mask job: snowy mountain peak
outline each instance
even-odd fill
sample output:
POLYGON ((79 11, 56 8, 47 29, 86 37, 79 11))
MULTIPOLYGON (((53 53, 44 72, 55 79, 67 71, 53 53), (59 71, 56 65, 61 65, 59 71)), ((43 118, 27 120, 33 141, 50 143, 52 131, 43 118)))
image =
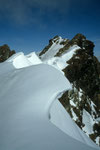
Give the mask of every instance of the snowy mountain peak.
POLYGON ((93 54, 93 50, 94 46, 93 42, 87 40, 85 36, 81 34, 77 34, 72 40, 64 39, 59 36, 55 36, 53 39, 49 40, 49 44, 44 48, 42 52, 38 55, 34 52, 27 55, 21 52, 15 54, 11 56, 12 52, 7 45, 0 48, 0 58, 1 62, 5 61, 4 63, 0 63, 0 117, 1 120, 0 123, 0 140, 0 149, 5 150, 25 149, 24 150, 30 149, 30 150, 34 149, 38 150, 43 149, 61 149, 65 150, 66 148, 72 150, 76 149, 81 150, 85 149, 90 150, 95 149, 99 149, 95 144, 100 144, 100 64, 97 58, 93 54), (94 143, 87 137, 89 137, 96 143, 94 143), (82 129, 86 134, 86 135, 80 130, 82 129), (40 141, 39 145, 36 141, 40 141), (53 144, 53 148, 49 146, 53 144), (72 119, 75 121, 73 123, 72 119))
POLYGON ((93 55, 94 43, 91 41, 87 40, 85 36, 81 34, 77 34, 70 40, 65 40, 65 43, 64 39, 60 38, 57 36, 51 40, 50 39, 49 45, 40 53, 40 57, 44 64, 45 63, 51 65, 62 72, 72 84, 72 90, 68 92, 65 92, 59 100, 63 105, 69 113, 70 115, 80 128, 95 142, 99 145, 100 145, 100 121, 97 121, 100 116, 100 64, 97 58, 93 55), (61 43, 59 42, 56 43, 56 40, 60 41, 59 39, 63 40, 61 43), (54 42, 50 46, 50 41, 51 43, 54 42), (89 122, 88 124, 88 120, 90 120, 89 122), (59 44, 63 43, 62 45, 59 44), (87 118, 89 119, 84 119, 87 118))
POLYGON ((59 51, 62 47, 63 48, 66 43, 68 43, 69 40, 67 39, 63 39, 63 38, 59 36, 55 36, 53 39, 49 40, 49 44, 42 50, 44 51, 41 51, 39 55, 42 60, 46 60, 51 58, 55 56, 59 51))
POLYGON ((55 56, 55 57, 59 57, 66 53, 69 49, 70 48, 75 45, 79 46, 80 48, 84 50, 84 49, 87 50, 87 53, 91 53, 92 56, 93 54, 93 49, 94 45, 93 42, 92 42, 88 40, 87 40, 85 36, 81 34, 79 34, 75 35, 72 39, 73 40, 64 39, 59 36, 55 36, 53 39, 49 40, 49 44, 42 50, 44 51, 41 51, 39 55, 41 58, 42 59, 44 60, 55 56))

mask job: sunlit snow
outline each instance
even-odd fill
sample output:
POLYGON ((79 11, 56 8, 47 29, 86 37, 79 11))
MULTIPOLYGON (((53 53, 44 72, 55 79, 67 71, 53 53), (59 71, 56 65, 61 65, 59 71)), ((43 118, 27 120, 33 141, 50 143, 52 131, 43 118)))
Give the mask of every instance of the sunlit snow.
POLYGON ((49 65, 43 64, 37 57, 34 53, 31 55, 26 56, 22 53, 18 53, 13 56, 6 62, 0 64, 0 150, 59 150, 76 150, 74 149, 81 150, 92 150, 99 149, 78 127, 72 120, 68 114, 58 100, 58 97, 65 91, 71 89, 71 86, 69 82, 63 75, 60 71, 49 65))

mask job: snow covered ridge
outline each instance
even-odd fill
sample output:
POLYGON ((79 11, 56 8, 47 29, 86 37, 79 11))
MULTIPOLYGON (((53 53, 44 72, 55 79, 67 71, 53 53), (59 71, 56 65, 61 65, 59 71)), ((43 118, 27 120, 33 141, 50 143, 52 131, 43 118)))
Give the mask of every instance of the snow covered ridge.
MULTIPOLYGON (((74 45, 70 47, 67 52, 62 55, 61 57, 56 57, 58 56, 54 57, 56 56, 53 57, 48 57, 50 58, 45 60, 44 58, 44 61, 41 57, 41 59, 43 62, 44 63, 51 65, 57 69, 61 71, 68 66, 68 65, 67 61, 71 59, 76 52, 80 47, 76 45, 74 45)), ((50 54, 48 55, 50 56, 50 54)))
POLYGON ((72 118, 77 124, 86 134, 89 137, 97 144, 100 145, 100 121, 97 121, 100 116, 100 64, 96 57, 93 54, 94 43, 91 41, 87 40, 85 36, 81 34, 77 34, 72 40, 69 40, 61 38, 62 37, 57 36, 50 40, 48 45, 44 48, 42 52, 40 52, 40 57, 43 62, 43 63, 51 65, 57 69, 64 75, 65 75, 67 79, 71 82, 73 89, 70 91, 64 93, 60 99, 60 101, 63 105, 72 118))
MULTIPOLYGON (((53 150, 57 149, 60 150, 64 150, 68 149, 73 150, 77 149, 80 150, 94 150, 99 149, 77 126, 71 119, 70 117, 58 100, 58 97, 66 90, 72 89, 68 80, 55 68, 45 64, 32 65, 28 67, 25 67, 26 65, 21 69, 16 69, 13 65, 21 67, 17 63, 16 59, 19 55, 16 58, 15 56, 2 64, 0 64, 0 149, 3 150, 34 150, 32 149, 39 150, 43 149, 49 150, 53 150)), ((20 58, 21 63, 24 60, 22 55, 20 58)), ((30 54, 28 57, 29 58, 30 54)))
MULTIPOLYGON (((76 79, 74 83, 72 82, 73 78, 77 77, 77 71, 78 73, 78 78, 80 74, 80 67, 88 68, 87 64, 91 65, 90 61, 94 66, 97 60, 93 57, 93 53, 90 48, 94 46, 90 41, 86 40, 84 36, 78 35, 70 41, 62 38, 58 36, 51 40, 48 46, 42 51, 41 56, 38 57, 35 52, 28 55, 25 55, 21 52, 14 55, 0 65, 0 105, 0 120, 1 118, 0 127, 0 139, 2 139, 0 142, 0 150, 14 150, 19 149, 25 150, 30 149, 28 150, 36 149, 34 150, 45 149, 71 149, 71 150, 76 149, 100 149, 88 138, 91 133, 92 136, 96 135, 95 139, 94 141, 99 145, 99 133, 97 129, 99 121, 100 121, 98 113, 96 104, 89 97, 84 94, 84 90, 79 87, 75 87, 76 79), (88 137, 81 131, 83 130, 88 136, 88 137), (93 129, 96 122, 95 131, 93 129), (74 123, 76 122, 79 126, 79 127, 74 123), (63 106, 59 103, 61 102, 63 106), (72 119, 75 121, 73 123, 72 119), (84 67, 84 63, 86 66, 84 67), (65 108, 64 110, 63 105, 65 108), (79 69, 79 71, 76 70, 79 69), (81 129, 78 128, 81 127, 81 129)), ((87 79, 88 75, 87 73, 84 79, 87 79)), ((96 78, 96 84, 98 84, 98 78, 96 78)), ((89 83, 83 80, 87 86, 89 83)), ((82 76, 84 77, 84 72, 81 72, 82 76)))
POLYGON ((71 44, 73 43, 69 44, 70 41, 67 39, 63 39, 63 38, 59 36, 55 36, 54 38, 50 40, 48 45, 43 49, 44 50, 40 52, 39 56, 40 58, 43 62, 44 63, 51 65, 57 69, 61 71, 67 66, 68 66, 67 61, 71 59, 78 49, 80 49, 80 47, 75 43, 71 44))
POLYGON ((67 39, 63 39, 63 38, 59 36, 55 36, 53 39, 49 40, 49 44, 43 49, 44 50, 40 52, 39 56, 40 56, 42 60, 47 60, 55 56, 56 56, 56 55, 59 51, 61 49, 66 45, 66 42, 67 44, 69 40, 67 39))

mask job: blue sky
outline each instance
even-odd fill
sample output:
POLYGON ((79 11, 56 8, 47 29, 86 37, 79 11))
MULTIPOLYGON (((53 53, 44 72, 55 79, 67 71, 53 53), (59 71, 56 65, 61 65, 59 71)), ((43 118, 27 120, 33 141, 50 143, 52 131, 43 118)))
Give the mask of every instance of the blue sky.
POLYGON ((95 55, 100 55, 100 0, 47 0, 0 0, 0 45, 7 43, 11 48, 11 49, 15 49, 17 52, 22 51, 26 54, 31 52, 34 51, 39 51, 43 49, 48 43, 48 40, 56 35, 59 35, 63 37, 63 38, 67 38, 72 39, 75 34, 80 33, 84 34, 87 38, 87 39, 92 40, 95 44, 95 55))

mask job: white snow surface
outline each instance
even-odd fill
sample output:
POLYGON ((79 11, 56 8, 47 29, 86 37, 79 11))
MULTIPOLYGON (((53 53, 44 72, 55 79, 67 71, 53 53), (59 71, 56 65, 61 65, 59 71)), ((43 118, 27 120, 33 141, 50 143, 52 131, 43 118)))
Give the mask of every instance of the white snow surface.
POLYGON ((58 39, 55 43, 53 40, 53 43, 51 47, 50 47, 46 53, 41 56, 42 61, 48 60, 49 59, 55 56, 55 55, 59 50, 59 49, 63 48, 63 45, 59 44, 63 41, 65 40, 61 38, 63 37, 58 36, 60 37, 58 39))
POLYGON ((93 132, 93 126, 95 122, 95 120, 93 120, 93 119, 89 113, 84 109, 83 112, 83 118, 82 116, 83 120, 83 123, 86 125, 83 127, 83 131, 85 131, 87 135, 94 133, 93 132))
MULTIPOLYGON (((50 49, 49 53, 49 57, 47 57, 48 53, 48 52, 44 54, 42 61, 47 64, 51 65, 57 69, 61 71, 63 69, 69 65, 66 63, 66 62, 71 59, 74 54, 75 54, 76 50, 80 49, 80 47, 76 45, 74 45, 70 47, 66 52, 66 54, 65 52, 62 56, 58 57, 53 57, 52 55, 52 51, 54 51, 50 49)), ((57 45, 55 44, 56 49, 57 47, 57 45)))
POLYGON ((27 55, 26 56, 29 61, 34 65, 37 64, 41 64, 42 62, 36 54, 37 53, 33 52, 27 55))
POLYGON ((20 52, 16 54, 15 54, 6 61, 9 62, 13 62, 11 63, 15 66, 14 67, 18 69, 21 68, 27 67, 32 65, 41 64, 42 62, 36 54, 35 52, 30 53, 30 54, 25 56, 24 53, 20 52))
POLYGON ((25 57, 22 52, 21 54, 17 54, 12 57, 6 62, 0 64, 0 150, 52 150, 56 150, 54 149, 61 150, 76 150, 74 149, 81 150, 94 150, 100 148, 94 144, 77 126, 72 120, 68 114, 58 100, 58 97, 66 90, 72 89, 69 82, 63 75, 63 74, 53 67, 49 65, 44 64, 32 65, 25 57))
POLYGON ((100 121, 100 117, 95 120, 100 121))

